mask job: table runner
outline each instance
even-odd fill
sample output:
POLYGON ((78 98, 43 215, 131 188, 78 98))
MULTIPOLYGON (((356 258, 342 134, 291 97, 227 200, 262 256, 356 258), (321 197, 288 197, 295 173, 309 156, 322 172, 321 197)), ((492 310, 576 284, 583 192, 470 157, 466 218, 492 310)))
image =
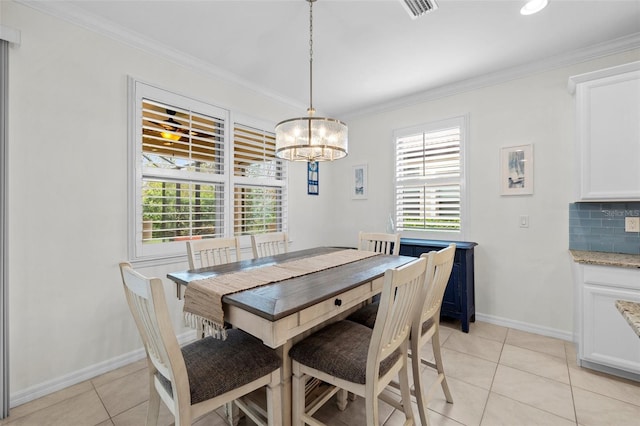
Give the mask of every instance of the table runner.
POLYGON ((222 305, 222 296, 292 278, 335 267, 374 256, 380 253, 360 250, 348 249, 284 262, 279 264, 260 267, 247 270, 229 273, 190 282, 185 290, 183 311, 186 325, 196 329, 199 324, 203 325, 204 333, 224 340, 226 336, 224 325, 224 315, 222 305))

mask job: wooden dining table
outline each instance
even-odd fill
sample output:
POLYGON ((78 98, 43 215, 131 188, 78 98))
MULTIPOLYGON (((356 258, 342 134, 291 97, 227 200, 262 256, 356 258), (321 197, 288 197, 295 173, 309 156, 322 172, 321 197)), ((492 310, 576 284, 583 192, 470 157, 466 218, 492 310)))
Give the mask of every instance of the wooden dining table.
MULTIPOLYGON (((282 392, 283 420, 285 425, 291 425, 291 361, 287 353, 293 344, 327 324, 344 318, 381 291, 384 274, 388 269, 395 268, 415 260, 413 257, 380 254, 375 256, 323 270, 226 295, 222 299, 225 321, 263 341, 266 346, 276 349, 282 360, 282 392)), ((266 257, 235 262, 216 266, 170 273, 166 276, 179 285, 188 286, 190 282, 215 276, 275 265, 284 262, 323 254, 345 249, 334 247, 319 247, 266 257)))

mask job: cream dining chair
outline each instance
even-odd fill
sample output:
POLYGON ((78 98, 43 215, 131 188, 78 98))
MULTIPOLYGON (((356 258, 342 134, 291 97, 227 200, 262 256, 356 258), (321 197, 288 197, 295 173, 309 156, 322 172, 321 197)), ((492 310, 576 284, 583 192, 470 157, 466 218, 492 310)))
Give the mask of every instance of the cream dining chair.
POLYGON ((238 238, 234 237, 228 238, 211 238, 199 240, 195 240, 187 241, 187 249, 189 265, 189 269, 193 269, 211 266, 238 261, 241 259, 240 248, 238 238))
POLYGON ((278 232, 274 233, 256 234, 251 236, 252 249, 254 258, 258 258, 280 254, 288 252, 288 235, 284 232, 278 232))
MULTIPOLYGON (((191 240, 186 242, 187 252, 187 256, 190 270, 238 261, 242 258, 238 239, 234 237, 229 238, 210 238, 199 240, 191 240)), ((183 294, 183 285, 176 283, 177 298, 182 300, 183 294)))
POLYGON ((376 233, 370 233, 359 231, 359 242, 358 249, 393 255, 398 255, 400 248, 400 234, 376 233))
POLYGON ((427 259, 417 259, 411 263, 386 271, 382 289, 378 319, 373 329, 347 320, 335 322, 297 343, 288 351, 292 362, 292 409, 293 425, 311 424, 322 425, 312 415, 336 393, 342 389, 365 398, 366 425, 379 425, 379 396, 395 377, 399 377, 403 404, 401 410, 405 412, 406 424, 414 424, 408 376, 408 339, 415 310, 425 278, 427 259), (305 384, 313 377, 331 385, 328 389, 311 402, 305 401, 305 384))
MULTIPOLYGON (((411 392, 416 398, 422 425, 428 425, 427 406, 437 385, 441 385, 447 402, 453 404, 453 399, 447 383, 440 349, 439 332, 439 321, 442 302, 444 294, 454 263, 456 244, 452 244, 439 251, 422 254, 420 258, 426 258, 428 262, 425 281, 421 297, 421 304, 413 320, 410 341, 410 356, 412 360, 412 368, 414 387, 411 392), (435 369, 437 373, 436 379, 426 391, 420 370, 422 365, 435 369), (434 356, 434 362, 425 359, 420 355, 421 349, 430 339, 434 356)), ((373 329, 377 315, 377 304, 366 305, 348 318, 348 319, 373 329)), ((387 401, 396 407, 400 406, 398 401, 387 401)), ((398 387, 397 383, 391 383, 391 386, 398 387)))
POLYGON ((147 278, 134 271, 129 263, 121 263, 120 267, 126 298, 143 342, 147 357, 150 392, 146 426, 156 425, 158 421, 160 402, 164 402, 175 418, 175 426, 191 425, 194 420, 224 405, 233 402, 258 424, 278 426, 282 424, 281 389, 281 361, 277 354, 257 339, 242 331, 233 329, 227 331, 228 338, 224 341, 209 337, 193 342, 181 348, 174 333, 166 303, 163 284, 159 278, 147 278), (253 403, 246 402, 242 397, 266 385, 267 392, 267 407, 266 416, 253 408, 253 403))

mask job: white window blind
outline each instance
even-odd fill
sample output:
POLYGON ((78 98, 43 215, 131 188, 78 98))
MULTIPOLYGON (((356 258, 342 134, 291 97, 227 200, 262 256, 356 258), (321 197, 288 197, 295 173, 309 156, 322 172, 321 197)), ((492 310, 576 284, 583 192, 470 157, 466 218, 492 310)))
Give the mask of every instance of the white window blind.
POLYGON ((233 201, 234 218, 233 223, 234 235, 239 236, 260 233, 286 231, 286 169, 282 161, 275 156, 275 133, 236 123, 234 127, 234 142, 233 165, 234 170, 233 201))
POLYGON ((287 183, 285 163, 275 157, 275 133, 263 130, 274 126, 210 104, 163 90, 129 78, 132 122, 130 138, 131 158, 130 181, 133 187, 129 217, 131 228, 129 244, 132 260, 148 260, 187 255, 184 240, 216 238, 286 230, 287 183))
POLYGON ((461 206, 462 170, 461 152, 463 129, 462 120, 454 120, 453 124, 450 122, 442 123, 438 126, 428 126, 424 129, 414 129, 410 132, 404 132, 395 138, 395 152, 396 156, 395 173, 395 187, 396 227, 398 231, 418 231, 459 232, 461 228, 461 206))
POLYGON ((142 168, 143 172, 142 195, 142 244, 154 244, 205 238, 222 237, 224 233, 224 148, 225 118, 224 113, 219 117, 208 115, 186 108, 190 105, 178 105, 142 98, 142 168))

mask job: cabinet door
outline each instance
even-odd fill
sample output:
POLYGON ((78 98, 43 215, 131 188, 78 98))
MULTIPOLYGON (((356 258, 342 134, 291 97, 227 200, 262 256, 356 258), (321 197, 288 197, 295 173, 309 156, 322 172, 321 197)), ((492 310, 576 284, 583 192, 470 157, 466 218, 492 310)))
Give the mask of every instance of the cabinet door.
POLYGON ((463 308, 461 299, 463 288, 462 290, 461 269, 461 265, 458 263, 454 263, 449 281, 445 290, 441 307, 441 314, 445 316, 452 316, 456 318, 460 317, 463 308))
POLYGON ((582 358, 589 361, 640 374, 640 339, 620 313, 615 306, 615 301, 620 299, 640 302, 640 292, 618 288, 606 287, 595 285, 585 285, 583 289, 583 337, 582 358))
POLYGON ((640 199, 640 71, 634 71, 582 83, 578 85, 576 98, 578 127, 580 175, 580 200, 599 200, 616 199, 621 200, 640 199))

